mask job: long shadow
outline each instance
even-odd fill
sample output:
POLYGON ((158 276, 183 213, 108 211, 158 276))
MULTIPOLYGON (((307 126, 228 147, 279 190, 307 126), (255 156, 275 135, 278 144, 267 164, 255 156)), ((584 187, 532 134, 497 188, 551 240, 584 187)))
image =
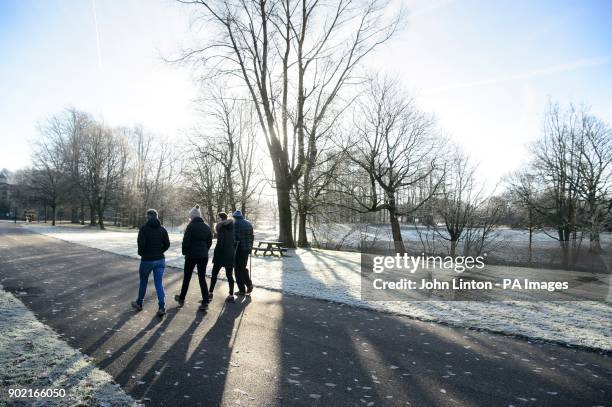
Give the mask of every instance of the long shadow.
MULTIPOLYGON (((128 352, 135 355, 127 364, 123 371, 128 371, 136 365, 138 365, 140 360, 154 347, 157 341, 163 333, 163 328, 168 327, 176 314, 175 310, 168 310, 168 314, 163 318, 154 315, 148 324, 129 340, 117 349, 111 352, 111 356, 106 357, 99 362, 100 367, 105 368, 109 366, 128 352), (142 345, 136 346, 139 341, 150 333, 150 336, 142 345), (134 352, 129 352, 132 347, 136 348, 134 352), (159 328, 151 333, 155 327, 159 328)), ((116 378, 121 381, 121 375, 116 378)), ((93 348, 94 352, 100 348, 93 348)))
MULTIPOLYGON (((292 299, 284 297, 281 301, 283 311, 279 331, 280 354, 282 358, 280 369, 279 397, 288 405, 317 405, 448 405, 483 406, 503 404, 517 404, 523 401, 555 405, 563 401, 564 405, 597 405, 603 403, 612 386, 605 379, 596 381, 609 375, 609 364, 606 358, 594 353, 568 349, 551 344, 534 344, 525 340, 495 334, 445 326, 314 299, 292 299), (585 363, 589 368, 576 367, 585 363)), ((317 283, 304 273, 304 285, 317 283)), ((334 256, 325 256, 330 264, 334 256)))
MULTIPOLYGON (((371 375, 369 368, 359 364, 353 342, 354 330, 360 328, 356 325, 351 325, 341 319, 344 313, 352 308, 344 305, 312 299, 290 298, 281 299, 282 315, 279 331, 280 354, 282 358, 279 368, 280 373, 279 392, 284 403, 300 406, 321 405, 368 405, 380 405, 385 399, 373 392, 364 396, 357 389, 360 383, 367 383, 371 375)), ((304 273, 303 279, 309 280, 308 274, 304 273)), ((403 393, 399 388, 393 394, 403 393)), ((298 262, 304 267, 298 257, 298 262)), ((308 286, 309 281, 303 283, 308 286)))
MULTIPOLYGON (((170 344, 165 348, 161 347, 155 351, 155 360, 145 361, 146 355, 145 346, 141 347, 133 358, 118 375, 119 383, 129 381, 135 370, 140 373, 135 386, 128 386, 128 390, 135 396, 144 400, 150 399, 152 405, 221 405, 225 392, 225 385, 229 372, 232 354, 232 341, 239 328, 241 317, 250 300, 234 304, 224 304, 218 313, 212 309, 206 312, 196 311, 188 327, 169 339, 170 344), (179 385, 182 390, 179 395, 175 390, 179 385)), ((180 309, 175 307, 174 314, 182 318, 191 318, 193 307, 180 309)), ((166 327, 160 327, 159 331, 166 327)))

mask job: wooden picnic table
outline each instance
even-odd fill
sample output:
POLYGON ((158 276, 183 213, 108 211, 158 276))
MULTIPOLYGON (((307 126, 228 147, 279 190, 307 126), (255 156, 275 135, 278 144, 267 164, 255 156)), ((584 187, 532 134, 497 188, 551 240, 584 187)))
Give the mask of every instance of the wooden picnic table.
POLYGON ((264 257, 269 251, 272 256, 276 251, 282 256, 287 252, 287 248, 282 247, 283 242, 279 241, 269 241, 263 240, 258 242, 258 245, 252 249, 255 256, 259 251, 263 251, 264 257))

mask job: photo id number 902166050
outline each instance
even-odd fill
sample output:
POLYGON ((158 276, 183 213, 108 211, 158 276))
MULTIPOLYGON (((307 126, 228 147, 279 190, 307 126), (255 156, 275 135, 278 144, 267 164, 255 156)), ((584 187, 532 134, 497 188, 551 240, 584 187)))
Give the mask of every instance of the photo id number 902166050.
POLYGON ((40 398, 44 399, 49 398, 62 398, 66 396, 66 392, 65 389, 48 388, 40 389, 18 388, 8 388, 9 398, 34 398, 38 399, 40 398))

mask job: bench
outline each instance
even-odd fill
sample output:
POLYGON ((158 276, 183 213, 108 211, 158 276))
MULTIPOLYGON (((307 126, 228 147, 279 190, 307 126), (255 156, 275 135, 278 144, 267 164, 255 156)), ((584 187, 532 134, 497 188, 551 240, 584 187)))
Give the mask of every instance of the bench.
POLYGON ((264 257, 269 251, 270 255, 274 255, 275 251, 279 253, 282 258, 289 249, 282 247, 283 242, 275 241, 259 241, 257 247, 252 247, 252 251, 255 256, 259 252, 263 252, 264 257))

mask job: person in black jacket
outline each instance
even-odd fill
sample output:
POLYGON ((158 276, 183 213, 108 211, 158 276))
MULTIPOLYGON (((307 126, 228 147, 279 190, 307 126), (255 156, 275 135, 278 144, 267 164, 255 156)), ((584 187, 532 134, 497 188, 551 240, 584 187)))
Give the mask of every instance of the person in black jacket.
POLYGON ((234 281, 233 277, 234 255, 234 225, 232 219, 228 219, 227 213, 222 212, 218 214, 219 220, 215 227, 217 235, 217 242, 214 249, 212 273, 209 296, 211 300, 219 271, 223 267, 225 270, 229 286, 229 295, 226 300, 228 302, 235 302, 234 293, 234 281))
POLYGON ((151 272, 153 272, 155 285, 158 301, 159 309, 157 313, 160 317, 165 315, 165 297, 162 279, 165 268, 165 258, 164 254, 170 246, 169 238, 166 229, 162 227, 155 209, 150 209, 146 211, 147 223, 140 228, 137 240, 138 246, 138 255, 142 257, 139 269, 140 281, 138 299, 130 304, 139 311, 142 310, 143 302, 149 278, 151 272))
POLYGON ((190 212, 190 221, 184 233, 182 244, 182 253, 185 257, 184 274, 181 293, 175 296, 175 300, 183 307, 194 268, 197 266, 198 277, 200 288, 202 295, 202 304, 199 309, 205 310, 209 302, 209 297, 207 285, 205 278, 206 267, 208 262, 208 253, 212 243, 212 233, 208 225, 203 221, 198 204, 190 212))
POLYGON ((239 290, 236 294, 242 296, 252 292, 253 288, 253 285, 248 273, 247 262, 253 246, 254 236, 253 228, 250 222, 246 220, 240 210, 236 210, 233 214, 234 222, 234 236, 236 243, 235 269, 236 281, 239 290))

